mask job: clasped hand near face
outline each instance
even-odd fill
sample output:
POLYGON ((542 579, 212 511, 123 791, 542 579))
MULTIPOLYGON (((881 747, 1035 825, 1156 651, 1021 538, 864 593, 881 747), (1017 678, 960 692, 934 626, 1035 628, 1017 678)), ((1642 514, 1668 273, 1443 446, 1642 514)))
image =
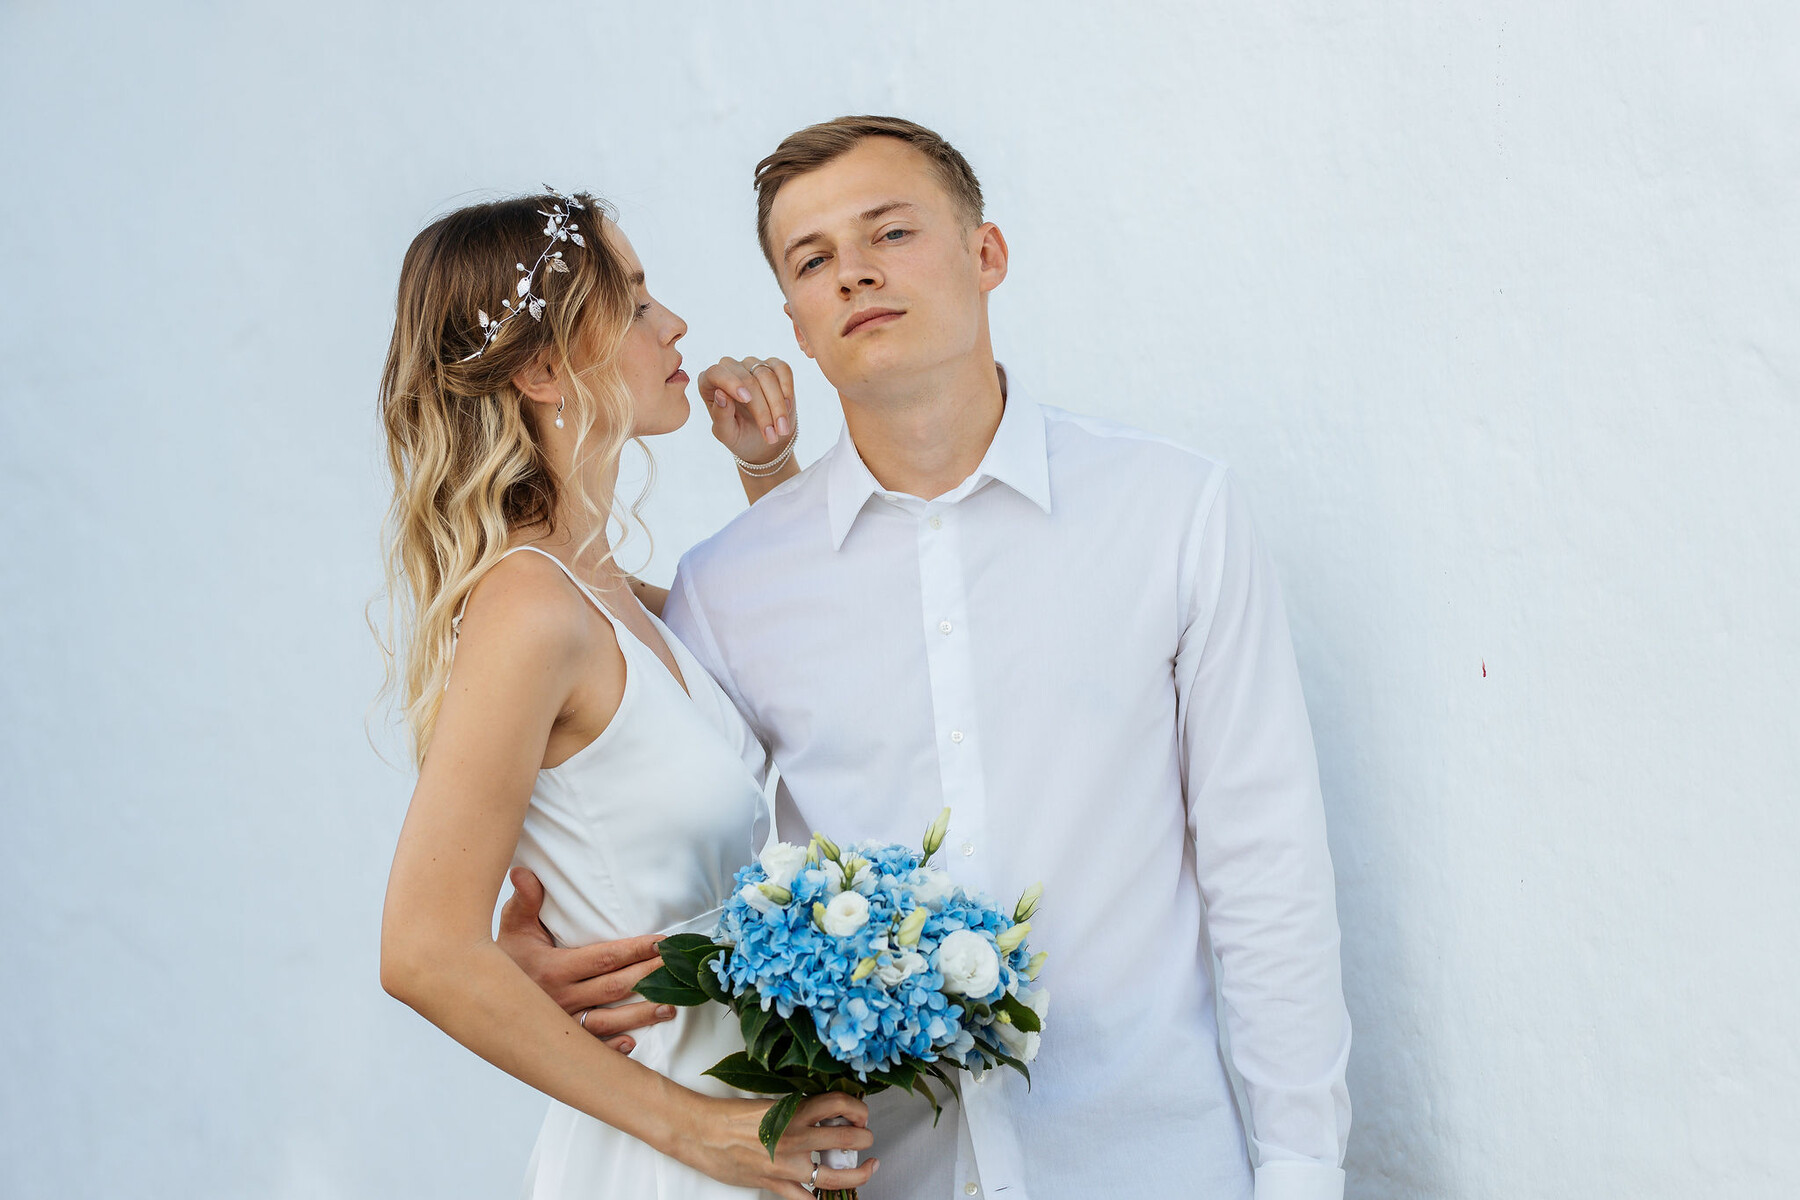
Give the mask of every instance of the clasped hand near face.
POLYGON ((740 359, 723 358, 700 375, 696 393, 708 407, 714 437, 742 461, 754 464, 769 463, 781 453, 795 429, 794 377, 789 364, 778 358, 745 357, 740 359))
MULTIPOLYGON (((640 981, 663 964, 656 950, 657 934, 572 948, 558 948, 539 916, 545 896, 541 881, 528 869, 516 868, 509 874, 514 890, 502 909, 498 943, 512 961, 591 1035, 625 1054, 636 1048, 632 1032, 675 1018, 673 1006, 628 1001, 640 981)), ((829 1149, 867 1151, 875 1141, 867 1126, 867 1106, 860 1100, 836 1093, 810 1098, 799 1107, 772 1159, 757 1135, 771 1101, 699 1097, 712 1112, 691 1124, 685 1161, 714 1178, 740 1186, 755 1187, 795 1200, 810 1196, 801 1183, 815 1183, 821 1189, 859 1188, 874 1174, 880 1160, 869 1159, 850 1171, 819 1167, 814 1175, 813 1152, 829 1149), (842 1116, 851 1124, 824 1126, 818 1123, 842 1116)))

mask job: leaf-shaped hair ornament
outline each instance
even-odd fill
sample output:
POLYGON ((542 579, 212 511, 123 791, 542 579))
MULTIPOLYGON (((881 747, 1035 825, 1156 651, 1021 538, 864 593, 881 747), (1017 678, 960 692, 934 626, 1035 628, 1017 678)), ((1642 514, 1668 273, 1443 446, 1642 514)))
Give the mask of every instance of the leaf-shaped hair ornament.
POLYGON ((477 310, 478 323, 484 334, 483 345, 459 361, 468 362, 480 358, 499 336, 506 323, 522 312, 528 312, 534 320, 541 320, 547 302, 535 293, 536 276, 540 268, 563 274, 570 270, 559 249, 553 249, 560 241, 572 241, 575 245, 586 248, 578 226, 570 217, 570 210, 583 210, 584 206, 572 196, 563 195, 547 184, 544 189, 555 202, 537 211, 546 218, 545 235, 549 240, 535 262, 528 268, 521 262, 514 264, 520 275, 516 285, 517 306, 510 297, 501 300, 505 315, 492 319, 485 310, 477 310))

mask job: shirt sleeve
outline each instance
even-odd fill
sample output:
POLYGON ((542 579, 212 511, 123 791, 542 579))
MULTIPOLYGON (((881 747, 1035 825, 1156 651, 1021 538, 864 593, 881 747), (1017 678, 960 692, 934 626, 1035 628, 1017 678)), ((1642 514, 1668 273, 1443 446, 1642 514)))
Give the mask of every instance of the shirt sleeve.
POLYGON ((687 556, 679 564, 665 604, 662 620, 719 686, 741 718, 734 726, 739 733, 737 749, 745 764, 759 784, 768 787, 771 762, 766 746, 768 740, 755 725, 753 716, 726 666, 711 626, 693 583, 694 572, 687 556))
POLYGON ((1227 469, 1223 468, 1200 503, 1183 552, 1181 584, 1186 611, 1175 660, 1184 793, 1211 945, 1219 961, 1219 983, 1232 1065, 1242 1083, 1256 1171, 1256 1200, 1340 1200, 1350 1109, 1345 1074, 1352 1031, 1342 995, 1334 882, 1313 742, 1276 574, 1258 539, 1238 485, 1227 469))

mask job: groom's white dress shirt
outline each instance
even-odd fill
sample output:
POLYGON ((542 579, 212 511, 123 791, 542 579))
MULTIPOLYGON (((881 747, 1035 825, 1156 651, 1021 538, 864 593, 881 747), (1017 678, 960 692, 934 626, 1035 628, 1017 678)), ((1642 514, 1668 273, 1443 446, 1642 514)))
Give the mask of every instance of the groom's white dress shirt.
POLYGON ((1338 1200, 1350 1110, 1344 1078, 1351 1031, 1341 992, 1334 885, 1311 735, 1274 568, 1255 536, 1241 489, 1227 467, 1150 434, 1033 403, 1013 382, 997 433, 976 473, 933 501, 884 491, 848 438, 682 559, 665 619, 739 706, 780 768, 777 817, 783 838, 804 843, 814 827, 835 838, 916 842, 943 805, 953 812, 940 860, 964 883, 1009 904, 1035 879, 1046 886, 1030 945, 1048 951, 1049 1013, 1030 1087, 1009 1069, 964 1084, 966 1112, 950 1108, 935 1131, 924 1101, 894 1091, 870 1100, 882 1169, 862 1192, 868 1200, 897 1197, 1087 1200, 1116 1194, 1338 1200), (1215 1022, 1215 983, 1247 1109, 1240 1119, 1215 1022))

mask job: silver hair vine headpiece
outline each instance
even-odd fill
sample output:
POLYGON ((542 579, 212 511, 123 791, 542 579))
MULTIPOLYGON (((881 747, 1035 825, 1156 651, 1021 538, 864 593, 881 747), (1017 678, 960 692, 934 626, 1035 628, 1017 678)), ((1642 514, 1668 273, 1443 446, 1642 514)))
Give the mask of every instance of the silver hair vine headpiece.
POLYGON ((498 337, 503 326, 521 313, 527 313, 535 320, 541 320, 546 301, 534 291, 538 271, 545 269, 559 273, 567 273, 569 269, 558 246, 562 242, 573 242, 576 246, 585 248, 585 242, 578 225, 569 214, 570 209, 585 211, 583 205, 574 197, 561 194, 546 183, 545 190, 554 202, 537 211, 547 219, 543 232, 549 240, 537 259, 529 268, 522 262, 515 264, 520 276, 517 282, 515 297, 502 299, 505 314, 492 317, 484 310, 478 310, 478 320, 484 332, 484 340, 480 348, 459 361, 468 362, 479 358, 498 337))

